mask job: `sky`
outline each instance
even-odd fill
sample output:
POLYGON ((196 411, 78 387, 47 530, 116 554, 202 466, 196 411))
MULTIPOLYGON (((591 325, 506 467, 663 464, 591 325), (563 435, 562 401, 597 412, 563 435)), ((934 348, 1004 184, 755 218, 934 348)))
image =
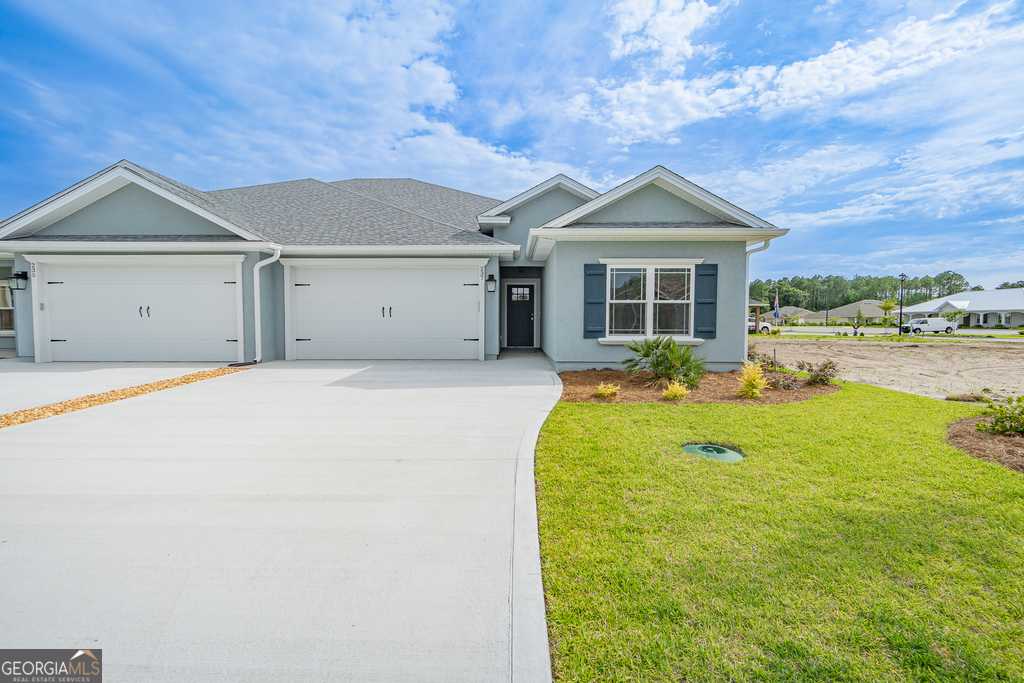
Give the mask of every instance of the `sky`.
POLYGON ((952 269, 987 287, 1024 278, 1024 11, 1019 2, 850 1, 646 0, 472 3, 459 0, 307 1, 0 0, 0 216, 12 215, 123 158, 205 191, 309 177, 327 181, 356 177, 411 177, 504 200, 560 172, 603 192, 660 164, 791 233, 752 258, 751 278, 822 274, 922 276, 952 269))

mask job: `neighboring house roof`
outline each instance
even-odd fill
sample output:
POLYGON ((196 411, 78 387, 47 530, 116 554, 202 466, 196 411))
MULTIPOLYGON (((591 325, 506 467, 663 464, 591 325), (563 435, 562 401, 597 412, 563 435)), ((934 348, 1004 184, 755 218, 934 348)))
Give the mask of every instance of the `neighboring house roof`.
POLYGON ((780 315, 786 317, 798 316, 803 317, 813 312, 810 310, 795 306, 782 306, 779 310, 780 315))
POLYGON ((863 300, 825 311, 814 312, 804 316, 804 320, 811 319, 824 319, 827 313, 829 318, 856 318, 858 307, 860 307, 865 318, 879 318, 886 315, 879 306, 882 301, 869 299, 863 300))
POLYGON ((937 312, 948 304, 947 308, 963 310, 967 312, 1013 311, 1024 311, 1024 288, 998 290, 966 291, 903 308, 903 313, 930 313, 937 312))

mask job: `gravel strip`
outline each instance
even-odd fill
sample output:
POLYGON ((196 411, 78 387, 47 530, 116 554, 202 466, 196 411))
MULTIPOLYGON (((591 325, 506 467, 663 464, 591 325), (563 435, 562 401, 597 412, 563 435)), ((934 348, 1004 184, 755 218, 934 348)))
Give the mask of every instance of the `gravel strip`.
POLYGON ((198 372, 170 379, 82 397, 34 408, 17 411, 0 415, 0 429, 11 426, 88 408, 170 388, 242 371, 244 368, 219 368, 198 372))

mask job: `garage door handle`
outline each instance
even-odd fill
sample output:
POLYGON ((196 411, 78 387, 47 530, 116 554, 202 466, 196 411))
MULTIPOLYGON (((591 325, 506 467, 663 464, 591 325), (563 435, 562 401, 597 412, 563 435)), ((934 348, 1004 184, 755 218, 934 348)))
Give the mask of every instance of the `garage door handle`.
POLYGON ((392 313, 392 310, 390 306, 388 309, 388 317, 391 317, 392 313))
POLYGON ((385 317, 385 307, 382 307, 382 318, 385 317))
POLYGON ((143 307, 140 306, 139 311, 140 317, 143 317, 143 313, 142 311, 143 307))
POLYGON ((150 317, 150 307, 147 306, 146 309, 146 317, 150 317))

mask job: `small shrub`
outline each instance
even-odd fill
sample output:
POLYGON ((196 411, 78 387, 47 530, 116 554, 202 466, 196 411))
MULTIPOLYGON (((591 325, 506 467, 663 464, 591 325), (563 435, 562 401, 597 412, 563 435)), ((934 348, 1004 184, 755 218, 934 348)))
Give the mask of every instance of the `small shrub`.
POLYGON ((759 364, 744 363, 739 380, 740 386, 737 392, 737 395, 744 398, 761 398, 761 392, 769 385, 759 364))
POLYGON ((1024 330, 1019 330, 1018 333, 1020 335, 1024 335, 1024 330))
POLYGON ((994 329, 1008 329, 1002 324, 998 324, 998 323, 993 326, 994 329))
POLYGON ((610 383, 601 382, 596 390, 594 395, 599 398, 610 398, 616 396, 621 387, 610 383))
POLYGON ((672 338, 667 336, 660 336, 655 338, 628 342, 625 348, 634 353, 632 357, 622 362, 623 368, 635 377, 645 373, 651 377, 644 385, 651 386, 679 382, 691 389, 697 388, 706 372, 705 358, 695 355, 692 347, 680 348, 672 338))
POLYGON ((777 327, 775 327, 770 330, 769 334, 774 335, 781 335, 781 329, 777 327))
POLYGON ((802 361, 797 363, 797 369, 809 373, 808 383, 812 384, 827 384, 833 380, 838 375, 839 367, 837 363, 831 359, 827 359, 819 364, 802 361))
POLYGON ((777 362, 775 358, 770 354, 758 351, 756 343, 748 342, 748 349, 747 360, 752 363, 759 364, 764 368, 783 369, 786 367, 784 364, 777 362))
POLYGON ((992 424, 976 423, 976 429, 990 433, 1002 435, 1024 435, 1024 396, 1006 397, 1004 404, 998 404, 990 399, 986 399, 988 406, 994 417, 992 424))
POLYGON ((673 401, 680 400, 686 396, 691 392, 683 384, 676 382, 669 382, 668 384, 662 393, 663 398, 673 401))
POLYGON ((774 389, 789 390, 795 390, 799 388, 799 383, 797 378, 790 374, 783 372, 774 371, 770 372, 765 375, 768 382, 768 386, 774 389))

